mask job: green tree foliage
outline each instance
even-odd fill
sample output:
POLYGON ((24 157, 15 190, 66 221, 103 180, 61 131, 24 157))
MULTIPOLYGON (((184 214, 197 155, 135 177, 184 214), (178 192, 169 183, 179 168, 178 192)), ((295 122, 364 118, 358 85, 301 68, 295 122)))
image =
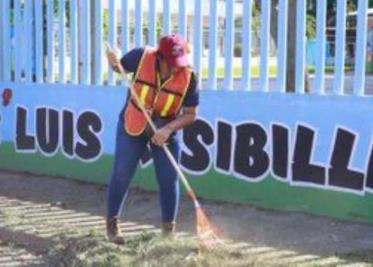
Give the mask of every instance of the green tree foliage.
MULTIPOLYGON (((358 4, 358 0, 347 0, 348 2, 347 1, 348 12, 355 11, 357 8, 358 4)), ((328 2, 328 14, 332 15, 335 11, 337 3, 338 0, 331 0, 329 1, 328 2)), ((372 8, 373 8, 373 0, 369 0, 369 7, 372 8)), ((313 1, 315 0, 311 0, 313 1)))
MULTIPOLYGON (((65 6, 66 26, 67 24, 69 28, 70 26, 70 11, 69 13, 70 5, 70 0, 66 0, 65 2, 65 6)), ((54 16, 58 17, 59 2, 58 0, 54 0, 53 5, 54 16)), ((45 4, 44 7, 45 8, 46 8, 45 4)))
POLYGON ((307 14, 306 34, 307 38, 311 39, 316 37, 316 17, 312 14, 307 14))
MULTIPOLYGON (((309 0, 308 2, 308 6, 310 7, 307 12, 307 27, 306 31, 308 39, 309 38, 314 38, 316 33, 316 0, 309 0)), ((327 20, 330 21, 335 21, 337 2, 338 0, 329 0, 327 6, 327 20)), ((358 0, 347 0, 347 12, 349 12, 356 11, 358 3, 358 0)), ((373 0, 369 0, 369 7, 373 9, 373 0)), ((347 21, 348 26, 352 27, 355 25, 350 25, 348 24, 352 22, 351 21, 347 21)))

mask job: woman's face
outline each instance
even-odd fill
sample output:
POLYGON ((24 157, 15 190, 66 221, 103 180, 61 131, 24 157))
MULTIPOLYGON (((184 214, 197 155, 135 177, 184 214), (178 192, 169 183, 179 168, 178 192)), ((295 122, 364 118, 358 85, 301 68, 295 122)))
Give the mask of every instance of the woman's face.
POLYGON ((170 64, 163 58, 160 59, 164 62, 162 63, 167 66, 167 69, 170 74, 174 73, 181 69, 181 67, 174 66, 170 64))

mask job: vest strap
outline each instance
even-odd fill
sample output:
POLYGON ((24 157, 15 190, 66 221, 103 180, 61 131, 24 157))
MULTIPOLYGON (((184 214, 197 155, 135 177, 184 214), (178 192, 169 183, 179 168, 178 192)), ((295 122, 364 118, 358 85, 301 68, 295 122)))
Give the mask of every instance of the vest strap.
POLYGON ((146 81, 139 79, 134 80, 139 83, 147 85, 153 88, 157 87, 156 86, 156 85, 147 81, 146 81))
POLYGON ((180 93, 178 92, 175 92, 166 88, 162 88, 161 91, 167 92, 167 93, 175 95, 180 97, 184 96, 180 93))

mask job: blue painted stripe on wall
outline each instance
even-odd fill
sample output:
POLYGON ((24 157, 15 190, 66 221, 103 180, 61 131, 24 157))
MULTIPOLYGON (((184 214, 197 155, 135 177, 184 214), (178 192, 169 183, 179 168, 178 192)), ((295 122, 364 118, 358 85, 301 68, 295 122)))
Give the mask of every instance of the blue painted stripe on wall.
MULTIPOLYGON (((297 124, 311 125, 317 129, 317 145, 313 155, 313 161, 328 162, 330 154, 330 145, 333 141, 335 126, 342 125, 349 129, 353 129, 360 136, 354 149, 353 166, 365 170, 366 166, 365 156, 370 152, 370 142, 372 138, 373 118, 368 112, 373 104, 373 98, 365 98, 353 96, 343 97, 331 95, 323 96, 310 94, 306 97, 298 94, 285 94, 274 92, 264 94, 260 92, 226 91, 218 91, 206 90, 201 92, 201 98, 205 101, 200 107, 199 115, 214 124, 217 117, 233 123, 258 121, 265 127, 269 127, 273 121, 289 126, 292 132, 297 124), (332 105, 335 112, 329 112, 332 105), (300 120, 299 113, 304 115, 300 120), (224 101, 224 105, 217 105, 224 101), (236 108, 226 108, 227 106, 236 108)), ((17 96, 16 102, 12 102, 11 105, 18 104, 29 107, 30 112, 34 112, 34 107, 42 105, 53 107, 57 109, 67 108, 76 111, 76 115, 87 109, 99 112, 105 124, 105 129, 100 135, 105 144, 105 153, 113 153, 115 140, 113 136, 117 121, 115 114, 119 114, 125 95, 125 91, 122 86, 93 86, 56 84, 52 87, 48 85, 33 85, 18 83, 0 83, 0 88, 8 87, 13 88, 17 96)), ((5 116, 7 125, 3 124, 3 137, 8 138, 9 134, 14 135, 13 126, 14 118, 5 116)), ((29 119, 27 128, 33 133, 34 121, 29 119)), ((14 107, 10 106, 5 111, 14 114, 14 107)))

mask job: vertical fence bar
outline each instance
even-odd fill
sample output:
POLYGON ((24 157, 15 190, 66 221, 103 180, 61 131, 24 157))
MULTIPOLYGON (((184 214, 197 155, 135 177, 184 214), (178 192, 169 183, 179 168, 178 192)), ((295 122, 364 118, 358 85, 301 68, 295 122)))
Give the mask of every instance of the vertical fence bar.
POLYGON ((251 44, 252 40, 251 37, 252 15, 252 0, 243 0, 243 15, 242 38, 242 90, 251 90, 251 44))
POLYGON ((261 17, 260 44, 260 90, 265 92, 269 90, 269 69, 268 71, 269 65, 269 48, 270 26, 270 0, 261 0, 261 14, 260 19, 261 17))
POLYGON ((225 51, 224 56, 225 60, 224 75, 224 89, 229 90, 233 90, 233 54, 234 32, 234 0, 227 0, 226 3, 226 12, 225 35, 225 51))
POLYGON ((53 1, 47 1, 47 66, 46 70, 47 82, 52 83, 54 82, 54 51, 53 47, 54 43, 54 5, 53 1))
POLYGON ((344 84, 344 76, 345 54, 345 48, 346 40, 345 36, 346 28, 346 19, 347 3, 344 1, 337 1, 337 20, 336 24, 335 59, 335 67, 333 87, 334 94, 338 94, 339 95, 343 94, 344 84))
POLYGON ((354 87, 354 95, 358 95, 360 96, 364 94, 366 68, 367 34, 367 28, 368 6, 368 0, 358 0, 357 28, 356 33, 357 34, 356 38, 357 38, 356 44, 355 55, 355 66, 354 87))
POLYGON ((71 81, 74 85, 78 83, 78 35, 77 29, 78 23, 78 14, 77 1, 70 1, 70 54, 70 63, 71 81))
POLYGON ((217 35, 218 27, 217 2, 216 0, 210 0, 209 23, 209 60, 208 77, 208 81, 209 89, 217 89, 217 82, 216 78, 217 74, 216 64, 217 54, 216 55, 217 49, 217 35))
MULTIPOLYGON (((0 45, 0 82, 3 81, 3 73, 4 69, 3 62, 3 49, 2 45, 0 45)), ((4 44, 3 43, 3 31, 4 30, 0 31, 0 44, 4 44)), ((2 17, 0 19, 0 29, 3 29, 3 14, 2 17)), ((4 11, 3 10, 3 2, 0 2, 0 11, 2 15, 2 12, 6 12, 4 11)))
POLYGON ((295 84, 296 88, 295 89, 297 93, 305 93, 305 78, 306 56, 305 58, 306 52, 306 0, 297 0, 297 11, 296 18, 297 16, 296 35, 296 60, 295 67, 296 65, 295 76, 296 74, 295 80, 295 84))
POLYGON ((80 50, 81 58, 81 80, 82 84, 89 85, 91 80, 91 70, 90 57, 91 53, 90 44, 90 1, 80 1, 79 4, 81 4, 81 9, 80 7, 81 13, 80 15, 81 19, 80 40, 81 46, 80 50))
POLYGON ((103 84, 102 83, 102 62, 103 56, 102 49, 103 37, 102 33, 103 21, 102 16, 103 18, 102 1, 100 0, 95 0, 95 11, 94 9, 95 23, 94 27, 95 35, 95 45, 94 58, 95 56, 94 65, 94 75, 93 79, 94 84, 99 85, 103 84))
POLYGON ((187 18, 186 5, 185 1, 187 0, 179 0, 179 33, 187 39, 187 18))
POLYGON ((288 0, 279 0, 278 11, 278 30, 277 34, 278 46, 277 57, 278 55, 277 62, 277 72, 276 89, 280 92, 286 92, 286 81, 287 59, 286 61, 287 55, 287 36, 288 30, 287 32, 288 18, 288 0))
MULTIPOLYGON (((122 54, 124 54, 128 52, 129 50, 129 17, 128 0, 122 0, 121 3, 121 42, 122 54)), ((129 82, 125 79, 122 79, 120 83, 124 85, 128 83, 129 82)))
MULTIPOLYGON (((110 0, 109 3, 109 41, 110 45, 114 48, 116 47, 116 27, 117 23, 116 16, 116 0, 110 0)), ((114 85, 115 83, 115 77, 112 68, 109 68, 108 79, 108 81, 110 85, 114 85)))
POLYGON ((66 15, 65 4, 65 0, 59 0, 58 15, 59 13, 59 82, 61 83, 65 83, 66 78, 65 71, 65 54, 66 56, 65 49, 65 33, 66 15))
POLYGON ((171 31, 171 22, 170 5, 170 0, 163 0, 163 29, 162 33, 165 35, 170 33, 171 31))
POLYGON ((200 81, 202 73, 202 68, 201 64, 202 60, 202 50, 201 52, 202 46, 202 0, 195 0, 194 17, 194 46, 193 57, 194 67, 198 75, 198 79, 199 79, 198 83, 200 84, 200 81))
POLYGON ((11 77, 11 64, 10 57, 11 51, 10 28, 10 1, 8 0, 3 0, 1 1, 2 7, 2 24, 3 28, 2 32, 2 36, 3 44, 2 42, 3 56, 3 60, 2 64, 3 72, 3 80, 6 81, 10 81, 11 77))
POLYGON ((149 45, 154 46, 155 46, 157 41, 156 30, 157 25, 156 8, 155 2, 154 0, 150 0, 148 1, 149 9, 148 22, 149 26, 148 27, 149 41, 149 45))
POLYGON ((36 52, 35 58, 36 68, 36 82, 41 83, 43 82, 43 42, 42 17, 43 19, 42 12, 42 1, 35 1, 34 5, 35 11, 35 24, 36 52))
MULTIPOLYGON (((122 53, 124 54, 129 51, 129 17, 128 0, 122 0, 121 5, 121 19, 122 17, 121 26, 121 40, 122 46, 121 44, 122 49, 122 53)), ((153 0, 149 0, 151 1, 153 0)))
POLYGON ((144 0, 136 0, 135 11, 135 46, 138 47, 142 46, 143 45, 142 30, 143 12, 143 5, 142 1, 144 0))
POLYGON ((326 21, 327 1, 323 0, 317 0, 317 23, 316 27, 317 31, 316 42, 316 64, 314 89, 313 91, 319 94, 325 94, 325 69, 326 47, 326 21))
MULTIPOLYGON (((29 46, 25 46, 24 52, 25 62, 25 77, 27 82, 31 82, 34 70, 34 61, 33 52, 34 48, 33 43, 34 37, 33 32, 33 28, 32 23, 29 22, 34 20, 33 19, 33 1, 31 0, 25 0, 24 7, 24 29, 25 33, 24 42, 29 42, 30 44, 29 46)), ((3 47, 10 47, 8 46, 7 46, 5 42, 3 47)), ((4 26, 4 31, 8 28, 4 26)), ((6 0, 7 1, 2 1, 3 3, 8 1, 6 0)))
POLYGON ((21 40, 22 36, 22 22, 21 9, 21 5, 20 0, 14 0, 14 15, 13 19, 14 25, 14 32, 15 44, 13 52, 14 50, 15 68, 15 81, 20 81, 21 79, 22 67, 22 54, 21 52, 24 45, 21 40))

